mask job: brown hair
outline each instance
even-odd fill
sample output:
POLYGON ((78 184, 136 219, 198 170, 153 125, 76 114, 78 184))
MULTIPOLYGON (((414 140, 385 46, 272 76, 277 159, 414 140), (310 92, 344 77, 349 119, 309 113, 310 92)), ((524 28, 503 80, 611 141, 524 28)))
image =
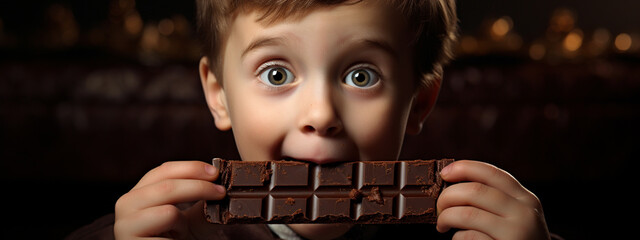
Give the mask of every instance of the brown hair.
MULTIPOLYGON (((441 78, 444 65, 453 58, 452 49, 457 37, 457 18, 455 0, 388 0, 388 3, 397 6, 397 10, 405 16, 410 28, 415 32, 415 39, 411 44, 415 47, 414 61, 416 73, 424 86, 431 86, 436 78, 441 78)), ((222 54, 230 22, 239 10, 258 9, 263 14, 260 20, 272 23, 286 18, 303 16, 307 12, 319 7, 340 4, 354 3, 367 0, 354 1, 350 0, 197 0, 197 25, 203 49, 203 54, 213 61, 210 68, 218 78, 222 80, 222 54)))

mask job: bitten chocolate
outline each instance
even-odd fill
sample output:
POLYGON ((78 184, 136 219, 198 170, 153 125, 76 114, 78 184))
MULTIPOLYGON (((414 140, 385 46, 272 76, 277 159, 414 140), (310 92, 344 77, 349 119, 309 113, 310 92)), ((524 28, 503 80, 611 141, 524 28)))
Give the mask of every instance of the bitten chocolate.
POLYGON ((204 208, 207 220, 212 223, 223 224, 252 223, 369 223, 374 224, 397 223, 436 223, 436 200, 446 185, 440 177, 440 170, 455 160, 452 159, 430 160, 382 161, 361 161, 319 165, 307 162, 287 161, 265 161, 257 162, 226 160, 215 158, 212 164, 221 172, 216 183, 226 187, 228 195, 221 201, 207 201, 204 208))

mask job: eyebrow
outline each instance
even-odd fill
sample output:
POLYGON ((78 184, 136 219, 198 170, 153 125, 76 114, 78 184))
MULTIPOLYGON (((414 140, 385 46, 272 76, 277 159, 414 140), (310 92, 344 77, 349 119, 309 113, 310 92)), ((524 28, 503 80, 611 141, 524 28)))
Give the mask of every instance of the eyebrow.
POLYGON ((387 42, 388 41, 373 39, 362 39, 357 41, 355 45, 361 45, 366 47, 370 47, 379 49, 391 56, 394 60, 398 58, 398 53, 396 49, 392 47, 392 45, 387 42))
POLYGON ((286 40, 282 37, 262 37, 253 41, 246 47, 241 56, 243 58, 249 53, 263 47, 272 46, 283 45, 286 40))
MULTIPOLYGON (((374 48, 379 49, 389 55, 394 59, 398 59, 398 54, 395 48, 390 44, 386 41, 377 39, 372 39, 364 38, 353 41, 352 46, 361 46, 374 48)), ((260 48, 272 46, 284 45, 288 41, 283 37, 260 37, 250 43, 241 54, 241 58, 243 58, 248 54, 253 51, 260 48)))

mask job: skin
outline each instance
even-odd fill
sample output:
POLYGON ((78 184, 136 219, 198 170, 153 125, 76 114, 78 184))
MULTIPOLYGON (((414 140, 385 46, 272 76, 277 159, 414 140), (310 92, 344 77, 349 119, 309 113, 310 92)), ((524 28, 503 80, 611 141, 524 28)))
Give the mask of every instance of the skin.
MULTIPOLYGON (((439 82, 431 88, 418 88, 411 62, 411 48, 406 43, 411 35, 400 15, 375 1, 316 9, 299 19, 288 19, 270 24, 258 22, 259 12, 242 12, 233 20, 224 50, 223 79, 219 79, 209 70, 210 60, 204 57, 200 62, 200 74, 207 101, 218 128, 222 130, 232 129, 241 158, 248 161, 288 159, 322 164, 341 161, 397 159, 405 134, 418 134, 437 97, 439 82), (370 81, 364 87, 353 84, 367 73, 370 81)), ((452 228, 464 229, 455 234, 454 238, 473 237, 477 239, 548 239, 548 234, 538 199, 506 172, 488 164, 472 161, 458 161, 446 168, 441 177, 450 182, 464 182, 447 188, 438 199, 438 231, 444 232, 452 228)), ((121 239, 156 237, 183 239, 197 239, 208 235, 202 211, 202 200, 216 200, 224 197, 225 189, 210 182, 217 178, 216 170, 210 164, 199 162, 168 162, 148 172, 132 190, 120 198, 116 204, 115 235, 121 239), (197 202, 193 208, 180 209, 175 204, 197 202)), ((303 237, 314 239, 330 239, 344 234, 352 226, 324 224, 301 224, 289 226, 303 237)))

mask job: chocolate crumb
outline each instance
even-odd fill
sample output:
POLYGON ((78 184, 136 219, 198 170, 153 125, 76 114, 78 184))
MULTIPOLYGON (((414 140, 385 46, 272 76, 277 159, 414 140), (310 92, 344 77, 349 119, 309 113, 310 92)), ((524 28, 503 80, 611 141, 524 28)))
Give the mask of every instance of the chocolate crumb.
POLYGON ((382 197, 380 192, 379 187, 372 187, 370 195, 367 198, 368 201, 375 202, 379 204, 384 204, 384 201, 382 197))
POLYGON ((362 197, 362 193, 361 191, 354 188, 354 189, 351 190, 349 194, 350 199, 355 200, 357 200, 362 197))
POLYGON ((260 181, 262 182, 269 181, 270 179, 271 173, 272 175, 272 170, 270 169, 266 169, 262 172, 264 173, 260 176, 260 181))
POLYGON ((290 198, 290 197, 286 199, 285 204, 292 206, 295 204, 295 200, 294 198, 290 198))

